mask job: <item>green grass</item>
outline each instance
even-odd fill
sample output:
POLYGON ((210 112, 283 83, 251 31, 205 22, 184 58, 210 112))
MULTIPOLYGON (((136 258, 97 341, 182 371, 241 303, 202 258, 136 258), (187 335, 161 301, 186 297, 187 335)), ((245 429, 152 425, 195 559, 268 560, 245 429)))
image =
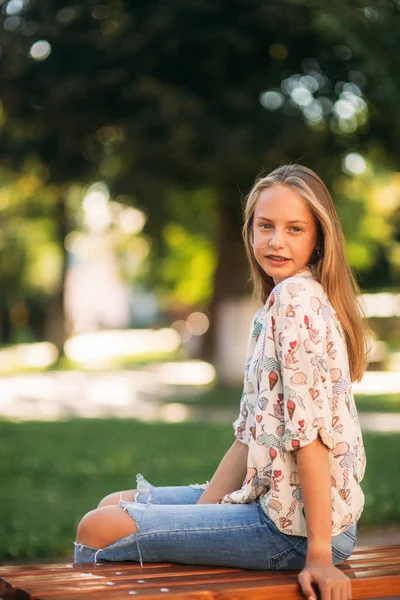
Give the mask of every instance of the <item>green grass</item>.
POLYGON ((359 395, 355 397, 356 405, 359 412, 378 412, 395 413, 400 412, 400 394, 383 394, 381 395, 359 395))
MULTIPOLYGON (((140 472, 156 485, 200 483, 211 477, 220 459, 233 440, 231 425, 186 423, 172 424, 157 423, 147 424, 131 420, 93 420, 86 419, 63 422, 30 422, 16 423, 0 420, 0 560, 8 561, 71 557, 76 527, 81 517, 88 511, 94 508, 102 497, 114 491, 135 488, 135 473, 140 472)), ((368 461, 367 473, 362 485, 367 499, 361 524, 379 526, 400 522, 400 483, 397 460, 400 448, 399 435, 369 433, 364 435, 368 461)))
MULTIPOLYGON (((242 391, 241 388, 220 388, 216 387, 195 395, 179 397, 174 397, 169 400, 172 402, 178 402, 196 407, 207 406, 218 408, 230 408, 234 409, 239 406, 242 391)), ((357 408, 359 412, 386 412, 391 413, 400 412, 400 394, 383 394, 381 395, 358 395, 355 397, 357 408)))

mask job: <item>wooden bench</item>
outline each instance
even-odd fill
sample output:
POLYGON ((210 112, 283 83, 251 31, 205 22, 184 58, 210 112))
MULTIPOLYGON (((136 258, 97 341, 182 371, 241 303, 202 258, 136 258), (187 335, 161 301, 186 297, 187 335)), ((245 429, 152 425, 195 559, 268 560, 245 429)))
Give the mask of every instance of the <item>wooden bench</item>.
MULTIPOLYGON (((5 600, 105 600, 119 600, 132 598, 165 599, 243 600, 249 598, 253 600, 304 600, 297 579, 298 571, 254 571, 237 569, 179 565, 167 563, 147 564, 142 568, 136 563, 103 562, 97 565, 52 564, 42 565, 0 566, 0 599, 5 600)), ((339 567, 351 578, 353 599, 400 598, 400 544, 380 547, 358 547, 349 559, 339 567)))

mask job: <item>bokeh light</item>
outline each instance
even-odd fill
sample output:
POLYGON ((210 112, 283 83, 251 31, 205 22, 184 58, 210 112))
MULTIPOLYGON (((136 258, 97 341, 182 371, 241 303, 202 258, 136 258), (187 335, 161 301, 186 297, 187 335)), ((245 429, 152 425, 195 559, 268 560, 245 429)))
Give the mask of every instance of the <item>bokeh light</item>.
POLYGON ((30 49, 30 55, 33 59, 38 61, 45 60, 50 55, 51 51, 51 46, 48 41, 43 40, 39 40, 32 45, 30 49))
POLYGON ((23 8, 24 4, 22 0, 10 0, 6 6, 5 11, 7 15, 17 15, 20 13, 23 8))
POLYGON ((188 317, 186 321, 187 330, 193 335, 200 336, 204 334, 209 328, 210 323, 208 317, 204 313, 198 312, 192 312, 188 317))
POLYGON ((281 107, 284 102, 284 98, 282 94, 278 91, 270 90, 272 91, 263 92, 260 96, 260 102, 262 106, 268 110, 276 110, 281 107))
POLYGON ((353 175, 360 175, 365 172, 367 166, 365 160, 361 154, 353 152, 355 153, 349 153, 344 159, 342 165, 343 170, 348 174, 353 175))
POLYGON ((145 216, 143 212, 137 209, 128 207, 122 210, 119 216, 119 224, 121 228, 125 233, 134 234, 138 234, 143 228, 145 224, 146 220, 145 216))
POLYGON ((209 385, 214 381, 216 374, 214 367, 209 363, 201 361, 186 361, 184 362, 164 363, 158 366, 155 370, 162 383, 180 385, 193 385, 197 386, 202 385, 209 385))
POLYGON ((178 319, 172 323, 171 328, 176 331, 179 335, 183 343, 187 342, 191 339, 192 335, 188 330, 186 321, 182 319, 178 319))

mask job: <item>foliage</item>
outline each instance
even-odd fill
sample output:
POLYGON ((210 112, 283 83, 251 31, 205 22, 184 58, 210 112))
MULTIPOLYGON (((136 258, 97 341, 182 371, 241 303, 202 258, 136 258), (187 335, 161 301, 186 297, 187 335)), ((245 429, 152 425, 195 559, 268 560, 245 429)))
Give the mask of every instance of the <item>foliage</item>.
MULTIPOLYGON (((185 485, 210 479, 222 456, 232 442, 233 436, 231 426, 207 424, 185 423, 178 424, 144 423, 128 420, 93 420, 86 419, 63 422, 26 422, 18 424, 0 420, 0 473, 2 484, 0 499, 0 536, 3 541, 0 551, 0 558, 7 561, 40 558, 71 557, 77 524, 83 515, 94 508, 102 497, 114 491, 135 488, 135 474, 140 472, 156 485, 185 485)), ((368 463, 363 489, 366 496, 366 504, 361 525, 386 525, 400 521, 400 492, 396 461, 388 461, 386 456, 397 456, 399 451, 398 435, 381 435, 368 433, 364 434, 368 463)))
POLYGON ((215 240, 217 220, 216 200, 215 195, 209 190, 204 189, 192 190, 182 190, 177 189, 169 191, 165 199, 167 222, 162 228, 163 242, 164 247, 159 262, 155 265, 154 282, 155 288, 159 290, 164 304, 203 307, 207 305, 211 299, 213 279, 216 259, 215 252, 215 240))
POLYGON ((4 101, 4 132, 9 159, 26 152, 26 141, 49 165, 51 177, 69 179, 95 172, 110 181, 155 188, 164 180, 221 186, 227 182, 247 183, 260 167, 302 156, 326 175, 334 173, 345 150, 375 148, 383 160, 393 160, 398 151, 397 134, 400 123, 397 113, 398 59, 396 25, 400 16, 397 2, 381 2, 373 9, 362 0, 349 4, 343 0, 310 2, 295 0, 267 4, 256 0, 234 0, 227 11, 225 5, 206 0, 187 4, 174 0, 167 5, 158 0, 134 6, 111 2, 98 6, 87 0, 73 7, 49 0, 44 11, 34 0, 18 9, 5 2, 2 11, 12 13, 6 20, 3 35, 4 101), (262 94, 277 89, 281 97, 274 111, 262 94), (47 51, 32 47, 38 39, 48 44, 47 51), (391 56, 391 61, 381 61, 381 55, 391 56))
POLYGON ((34 330, 42 320, 49 300, 59 289, 62 284, 63 274, 63 251, 58 238, 56 212, 62 188, 53 184, 48 184, 48 172, 43 164, 35 160, 25 160, 19 173, 14 173, 0 167, 0 277, 2 284, 2 292, 0 300, 0 331, 6 339, 16 342, 30 341, 41 333, 39 329, 34 330), (8 335, 5 329, 11 326, 11 330, 8 335))
POLYGON ((362 176, 353 178, 345 177, 336 178, 334 186, 334 196, 345 236, 347 253, 351 265, 356 269, 363 287, 374 288, 383 288, 391 282, 400 286, 400 243, 398 237, 399 228, 396 220, 400 214, 399 174, 390 172, 369 164, 362 176))
MULTIPOLYGON (((267 3, 257 0, 232 0, 228 6, 209 0, 192 2, 151 0, 131 5, 108 0, 101 4, 88 0, 73 5, 55 0, 22 2, 6 0, 0 4, 4 20, 1 31, 0 162, 9 173, 24 171, 25 161, 37 155, 44 177, 38 202, 30 198, 30 209, 41 212, 43 221, 25 224, 13 214, 17 234, 7 225, 14 248, 11 258, 0 265, 0 280, 10 296, 20 296, 31 311, 42 302, 43 294, 59 286, 64 238, 59 212, 55 218, 51 206, 62 196, 57 186, 105 180, 114 197, 128 193, 149 216, 146 232, 154 241, 147 266, 139 275, 161 291, 165 300, 207 303, 212 292, 210 281, 214 275, 214 297, 221 301, 225 297, 244 293, 247 272, 241 245, 232 243, 240 231, 240 195, 246 192, 257 173, 284 162, 299 161, 313 167, 331 186, 342 172, 343 160, 351 153, 361 153, 370 164, 395 168, 399 154, 400 114, 396 107, 399 94, 399 4, 394 1, 379 1, 372 6, 367 1, 289 0, 267 3), (200 233, 182 224, 186 210, 206 188, 215 199, 209 219, 219 227, 218 234, 207 227, 200 233), (180 196, 178 217, 171 218, 171 189, 180 196), (228 271, 229 256, 236 266, 235 287, 221 273, 228 271), (25 284, 17 285, 15 274, 22 270, 25 284)), ((372 171, 364 180, 338 182, 338 202, 348 237, 348 253, 366 287, 395 283, 399 276, 400 249, 394 224, 399 218, 398 202, 392 213, 369 202, 372 171)), ((29 174, 28 184, 32 190, 38 182, 29 174)), ((129 278, 131 264, 123 265, 129 278)), ((28 177, 18 175, 26 186, 28 177)))

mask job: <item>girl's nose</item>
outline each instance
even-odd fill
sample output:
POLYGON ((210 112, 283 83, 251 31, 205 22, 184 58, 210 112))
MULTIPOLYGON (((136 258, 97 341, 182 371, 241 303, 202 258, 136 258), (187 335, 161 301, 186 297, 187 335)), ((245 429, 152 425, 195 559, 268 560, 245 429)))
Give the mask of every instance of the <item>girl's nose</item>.
POLYGON ((269 245, 275 248, 279 247, 283 247, 284 243, 283 236, 282 232, 278 231, 278 229, 275 229, 270 239, 269 245))

